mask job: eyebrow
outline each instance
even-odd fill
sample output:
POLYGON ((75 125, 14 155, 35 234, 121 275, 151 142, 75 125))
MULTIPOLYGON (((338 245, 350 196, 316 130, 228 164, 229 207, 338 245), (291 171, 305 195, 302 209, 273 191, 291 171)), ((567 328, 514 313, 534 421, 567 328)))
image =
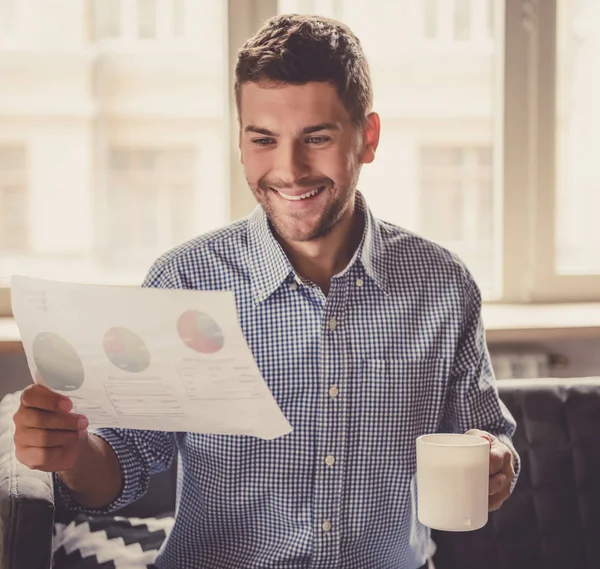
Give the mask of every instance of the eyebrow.
POLYGON ((303 128, 303 134, 309 134, 317 132, 323 130, 340 130, 340 126, 335 123, 324 123, 316 125, 303 128))
MULTIPOLYGON (((315 125, 309 126, 304 128, 302 132, 304 134, 310 134, 324 130, 340 130, 340 126, 335 123, 323 123, 315 125)), ((254 133, 261 134, 267 136, 277 137, 279 134, 268 129, 253 125, 249 125, 243 130, 247 133, 254 133)))

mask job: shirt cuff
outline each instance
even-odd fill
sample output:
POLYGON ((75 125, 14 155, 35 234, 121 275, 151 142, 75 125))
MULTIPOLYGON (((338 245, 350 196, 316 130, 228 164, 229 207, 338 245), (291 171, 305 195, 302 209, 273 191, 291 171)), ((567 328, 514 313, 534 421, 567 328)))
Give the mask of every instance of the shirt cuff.
POLYGON ((511 484, 511 493, 512 493, 517 482, 519 475, 521 467, 521 462, 520 457, 515 449, 510 437, 504 434, 499 434, 495 436, 499 439, 498 440, 507 446, 511 452, 513 456, 513 465, 515 473, 515 476, 511 484))
POLYGON ((148 488, 149 480, 149 471, 143 467, 143 463, 132 448, 128 445, 120 434, 112 429, 98 429, 91 432, 105 441, 112 448, 116 455, 121 468, 122 476, 122 489, 118 497, 105 507, 93 508, 82 505, 75 500, 68 487, 57 473, 53 473, 53 481, 64 504, 69 510, 74 510, 91 515, 105 515, 122 508, 142 497, 148 488))

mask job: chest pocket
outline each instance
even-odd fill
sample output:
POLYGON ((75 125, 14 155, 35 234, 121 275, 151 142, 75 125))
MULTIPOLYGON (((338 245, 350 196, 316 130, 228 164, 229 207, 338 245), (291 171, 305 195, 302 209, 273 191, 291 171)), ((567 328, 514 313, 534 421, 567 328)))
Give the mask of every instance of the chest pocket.
POLYGON ((362 367, 363 373, 356 383, 356 399, 359 409, 360 440, 382 459, 389 458, 400 453, 403 457, 412 456, 416 438, 420 435, 436 431, 441 418, 446 395, 446 388, 448 377, 448 362, 442 358, 419 360, 397 359, 389 360, 364 360, 362 367))

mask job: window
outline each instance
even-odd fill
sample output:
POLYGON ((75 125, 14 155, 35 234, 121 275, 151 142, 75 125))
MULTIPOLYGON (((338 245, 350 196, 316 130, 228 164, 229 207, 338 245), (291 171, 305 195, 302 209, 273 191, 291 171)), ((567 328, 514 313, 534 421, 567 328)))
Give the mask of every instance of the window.
MULTIPOLYGON (((596 100, 600 98, 600 83, 596 69, 600 67, 600 35, 594 23, 599 21, 600 4, 592 0, 538 2, 475 0, 403 0, 373 9, 356 0, 313 1, 310 10, 348 23, 361 39, 370 63, 375 92, 375 107, 382 119, 382 138, 376 161, 363 169, 359 184, 376 214, 433 239, 460 254, 475 275, 487 300, 532 301, 600 299, 600 237, 595 213, 600 209, 600 176, 593 167, 600 123, 596 100), (382 38, 397 37, 396 41, 382 43, 382 38), (421 45, 413 30, 420 30, 421 45)), ((299 11, 300 0, 279 1, 279 12, 299 11)))
POLYGON ((439 34, 438 29, 438 12, 437 8, 438 0, 424 0, 423 8, 424 14, 424 37, 431 40, 437 38, 439 34))
POLYGON ((197 227, 194 221, 195 199, 194 165, 196 161, 193 149, 121 149, 113 148, 110 153, 110 171, 107 196, 109 218, 107 222, 109 233, 107 255, 111 260, 130 261, 143 254, 148 264, 152 263, 157 250, 167 250, 172 244, 184 242, 197 234, 197 227))
POLYGON ((94 27, 94 39, 99 40, 105 38, 113 38, 121 36, 121 0, 94 0, 92 5, 93 9, 92 15, 94 27))
POLYGON ((375 162, 364 167, 358 184, 375 215, 427 237, 458 253, 476 277, 486 301, 525 302, 600 301, 600 177, 595 164, 600 141, 600 74, 600 3, 596 0, 403 0, 370 3, 357 0, 81 0, 53 4, 52 10, 30 0, 0 0, 0 283, 0 315, 9 312, 7 283, 12 274, 91 282, 139 284, 154 258, 185 240, 248 214, 256 204, 242 176, 236 146, 237 126, 230 80, 237 50, 268 16, 284 12, 318 13, 345 21, 359 36, 369 60, 375 89, 375 107, 382 119, 381 141, 375 162), (16 59, 3 51, 15 49, 3 29, 30 39, 18 44, 27 56, 16 59), (57 49, 57 32, 68 32, 68 40, 57 49), (89 49, 89 24, 95 44, 89 49))
MULTIPOLYGON (((94 37, 96 41, 113 38, 129 41, 162 40, 171 40, 184 38, 185 32, 186 0, 92 0, 92 14, 94 37)), ((211 2, 201 7, 211 10, 211 2)))
POLYGON ((26 251, 28 247, 27 218, 28 213, 27 204, 27 173, 25 149, 17 147, 0 147, 0 256, 10 259, 12 255, 26 251))
POLYGON ((85 282, 139 284, 155 259, 175 245, 229 222, 229 141, 230 109, 227 97, 228 67, 227 53, 228 29, 226 4, 219 0, 188 1, 162 0, 143 2, 124 0, 78 0, 78 10, 72 10, 64 2, 50 10, 32 9, 33 29, 41 32, 29 48, 31 55, 17 60, 0 56, 0 272, 0 316, 8 310, 7 286, 12 274, 85 282), (127 49, 88 51, 86 32, 92 14, 97 34, 121 38, 133 29, 127 49), (162 14, 174 9, 178 17, 162 19, 143 16, 139 21, 143 35, 149 35, 154 21, 157 31, 150 51, 138 37, 137 17, 131 18, 132 9, 162 14), (56 51, 55 38, 42 30, 67 29, 73 39, 56 51), (184 11, 191 38, 173 48, 170 37, 183 32, 184 11), (22 141, 22 148, 14 148, 14 140, 22 141), (86 6, 94 8, 93 14, 82 9, 86 6))
POLYGON ((155 38, 157 34, 156 9, 156 4, 155 0, 137 0, 137 14, 138 36, 140 38, 155 38))
POLYGON ((485 290, 490 290, 493 286, 494 265, 493 194, 493 177, 492 152, 490 147, 459 147, 425 147, 421 149, 419 163, 419 198, 420 208, 419 225, 421 233, 433 240, 444 244, 469 263, 476 279, 485 290))
POLYGON ((494 4, 494 0, 423 0, 420 4, 422 15, 422 35, 427 40, 455 43, 484 41, 491 37, 492 33, 494 4))
POLYGON ((177 38, 185 36, 185 21, 184 0, 172 0, 172 36, 177 38))
POLYGON ((0 0, 0 36, 11 35, 15 33, 17 26, 17 4, 16 0, 0 0))
POLYGON ((472 24, 471 19, 471 0, 455 0, 454 5, 454 23, 453 36, 456 41, 468 41, 471 36, 471 28, 472 24))
MULTIPOLYGON (((494 91, 497 55, 503 49, 499 40, 484 53, 473 43, 470 51, 438 50, 420 50, 418 44, 408 42, 377 49, 379 38, 410 35, 415 23, 408 18, 394 18, 390 12, 373 10, 370 5, 352 0, 338 0, 324 15, 334 16, 347 23, 361 39, 370 65, 374 86, 374 107, 381 116, 382 132, 376 160, 363 168, 359 184, 375 215, 435 240, 459 254, 471 269, 488 299, 500 296, 499 248, 501 243, 501 228, 495 224, 497 198, 500 188, 496 183, 494 158, 496 119, 501 110, 494 91)), ((417 3, 405 0, 394 8, 418 20, 419 10, 408 10, 422 5, 433 9, 439 26, 445 29, 453 25, 460 1, 417 3)), ((295 11, 289 0, 284 8, 295 11)), ((473 3, 466 2, 470 14, 473 3)))
POLYGON ((0 0, 0 50, 6 49, 17 50, 25 48, 29 41, 30 28, 28 14, 31 0, 0 0))
POLYGON ((581 0, 559 3, 557 66, 558 77, 557 102, 557 241, 556 269, 561 274, 600 274, 600 180, 598 160, 600 153, 600 62, 600 3, 596 1, 581 0))
MULTIPOLYGON (((596 101, 600 93, 600 87, 597 70, 600 63, 600 32, 596 25, 600 12, 596 0, 556 1, 532 3, 527 12, 521 12, 521 28, 515 27, 515 43, 507 53, 507 78, 512 73, 521 80, 510 94, 507 108, 504 200, 508 211, 514 211, 511 226, 521 227, 520 239, 528 245, 525 253, 520 252, 514 242, 509 248, 529 281, 529 293, 525 298, 542 301, 565 300, 600 300, 600 240, 596 213, 600 204, 599 194, 600 180, 596 164, 600 122, 596 101), (516 195, 516 186, 509 181, 516 181, 526 198, 516 195), (524 54, 518 56, 515 49, 522 41, 524 54), (522 213, 515 209, 520 202, 522 213), (515 172, 523 174, 520 181, 515 172)), ((519 16, 518 7, 508 3, 507 18, 515 23, 519 16)), ((516 267, 508 267, 509 275, 516 267)))

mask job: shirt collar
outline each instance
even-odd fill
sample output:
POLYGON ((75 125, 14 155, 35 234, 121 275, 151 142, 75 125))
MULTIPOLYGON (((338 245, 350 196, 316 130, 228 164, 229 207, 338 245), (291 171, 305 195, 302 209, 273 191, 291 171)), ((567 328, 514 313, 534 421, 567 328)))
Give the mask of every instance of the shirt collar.
POLYGON ((359 257, 366 273, 384 293, 388 294, 388 289, 387 272, 385 269, 385 245, 381 233, 381 222, 376 219, 368 207, 362 194, 357 191, 356 196, 356 209, 364 214, 365 220, 365 226, 362 240, 350 265, 350 267, 359 257))
MULTIPOLYGON (((260 302, 265 300, 278 289, 287 278, 294 274, 294 269, 282 248, 273 235, 272 230, 264 209, 259 205, 249 217, 248 223, 249 256, 251 279, 251 286, 254 297, 260 302)), ((360 259, 366 273, 384 293, 388 294, 387 283, 387 276, 384 266, 384 245, 381 233, 381 224, 371 213, 361 193, 356 191, 356 210, 362 213, 365 218, 365 225, 361 242, 348 266, 342 274, 346 272, 360 259)))
POLYGON ((249 252, 251 283, 253 295, 260 302, 266 300, 286 279, 293 271, 292 265, 280 245, 274 237, 266 214, 260 204, 249 217, 248 228, 249 252))

